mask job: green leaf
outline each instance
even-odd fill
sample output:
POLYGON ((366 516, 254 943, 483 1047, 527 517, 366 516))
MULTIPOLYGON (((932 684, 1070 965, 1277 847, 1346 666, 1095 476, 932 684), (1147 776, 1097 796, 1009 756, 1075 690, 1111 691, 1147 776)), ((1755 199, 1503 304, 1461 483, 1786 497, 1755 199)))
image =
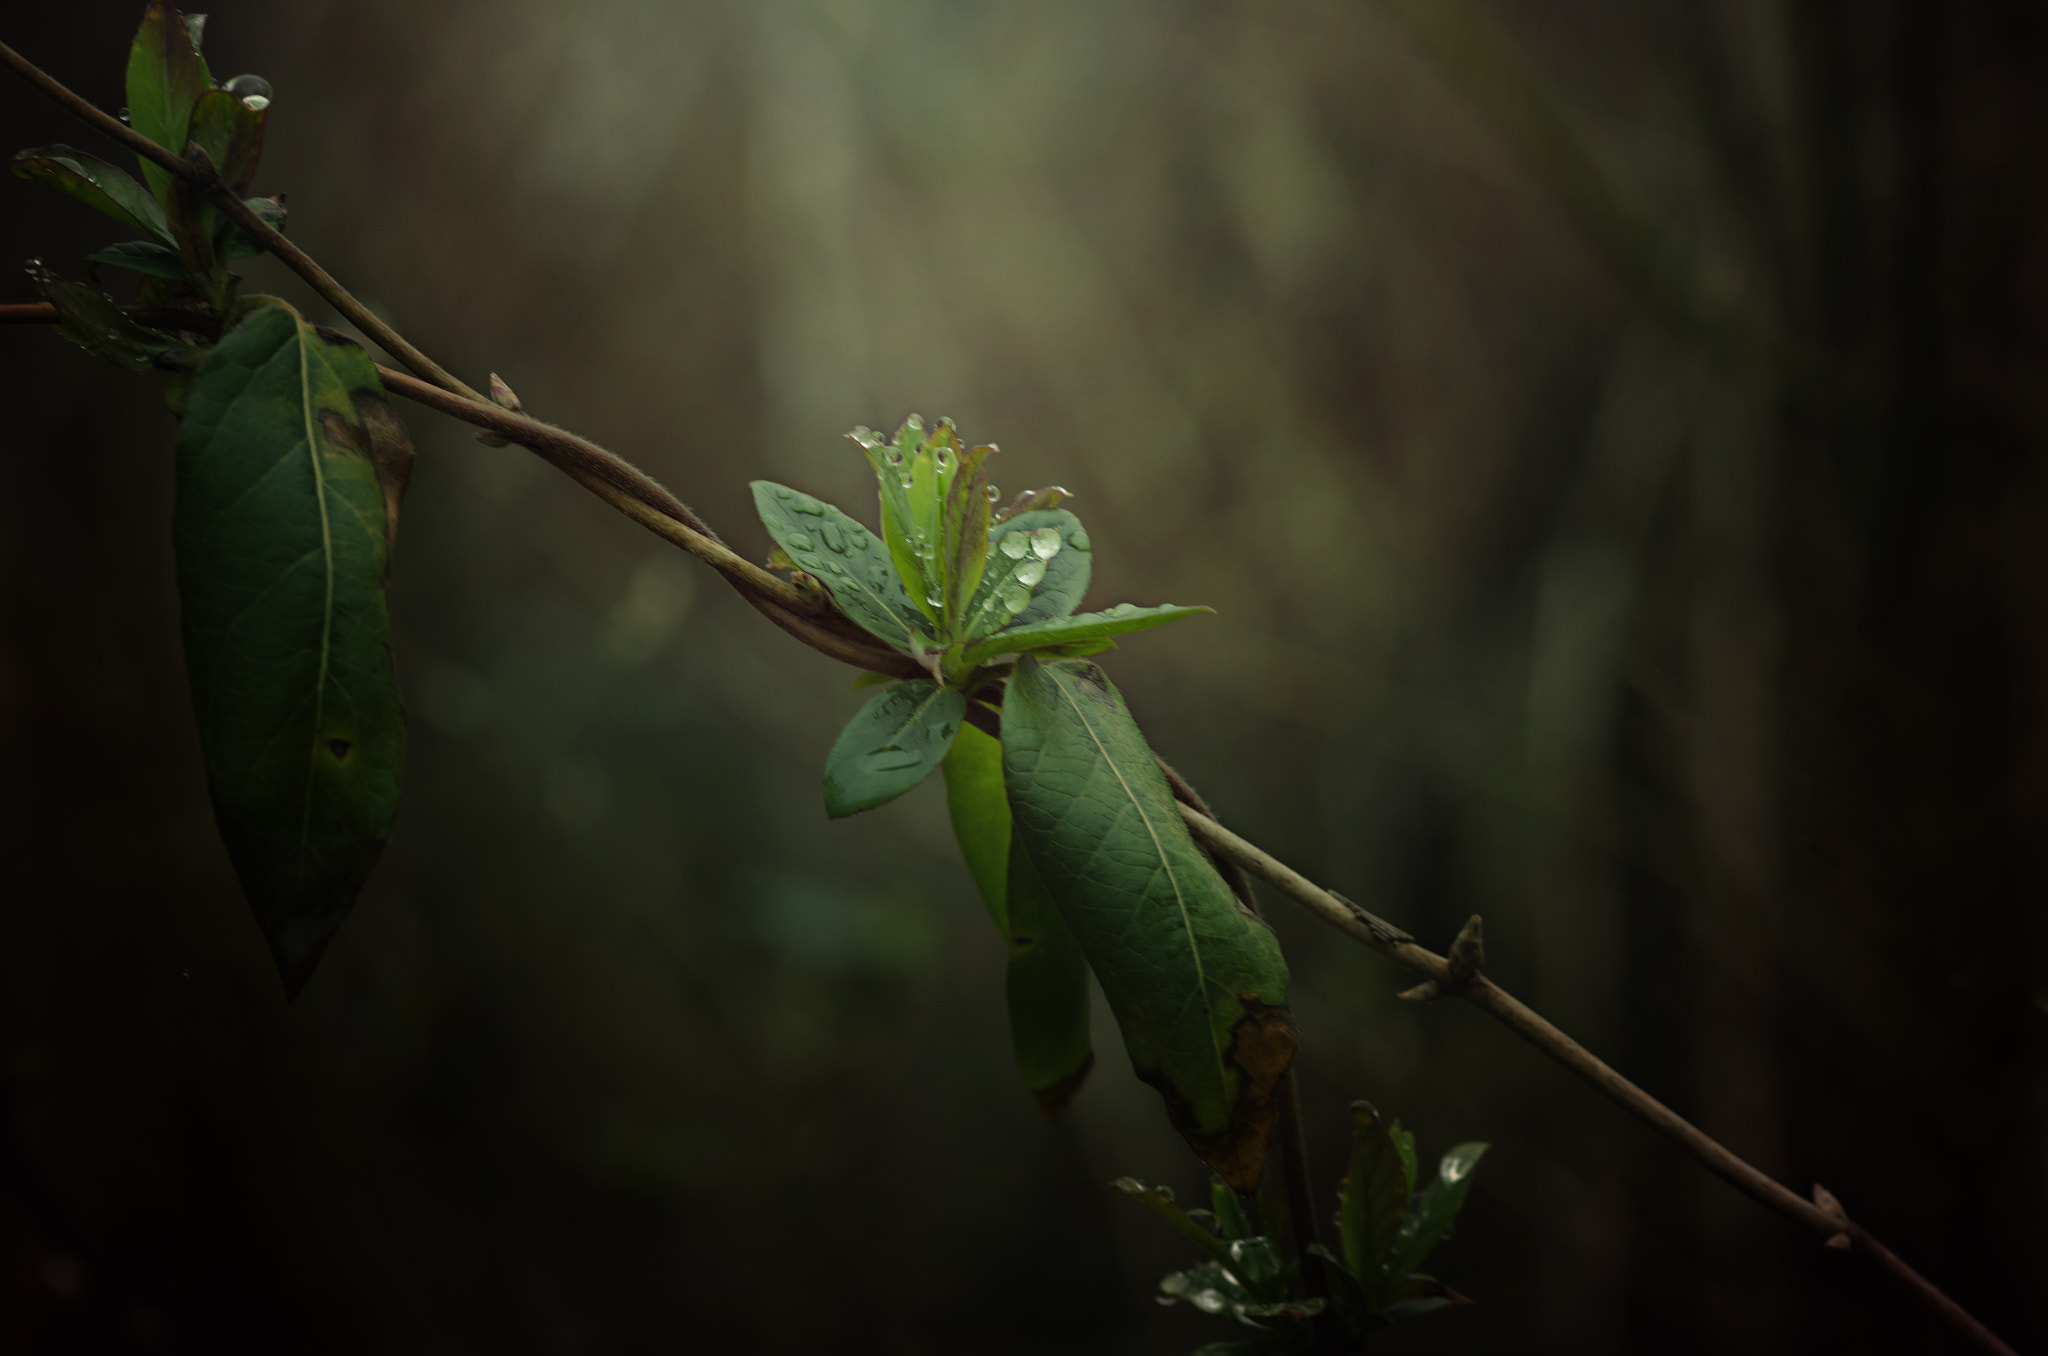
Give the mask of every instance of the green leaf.
POLYGON ((1218 1230, 1225 1239, 1233 1240, 1252 1236, 1255 1231, 1243 1213, 1241 1202, 1229 1186, 1217 1177, 1211 1181, 1211 1204, 1218 1223, 1218 1230))
POLYGON ((307 324, 283 304, 269 301, 221 340, 195 371, 177 443, 177 489, 173 527, 187 666, 209 784, 219 829, 290 993, 301 990, 380 854, 395 819, 405 726, 392 661, 385 574, 412 450, 367 354, 350 340, 307 324))
POLYGON ((198 352, 179 336, 141 326, 123 312, 102 290, 88 284, 63 279, 37 261, 31 261, 27 270, 59 314, 58 333, 89 351, 138 373, 160 367, 186 368, 198 360, 198 352))
POLYGON ((1218 1237, 1196 1222, 1176 1204, 1171 1190, 1163 1186, 1150 1187, 1132 1177, 1122 1177, 1111 1183, 1118 1191, 1150 1208, 1178 1231, 1212 1257, 1218 1265, 1229 1261, 1228 1240, 1218 1237))
POLYGON ((1324 1262, 1324 1273, 1335 1309, 1349 1331, 1356 1337, 1382 1326, 1382 1321, 1378 1315, 1378 1307, 1352 1271, 1323 1244, 1310 1244, 1306 1251, 1324 1262))
MULTIPOLYGON (((247 233, 233 220, 222 216, 214 232, 215 255, 222 260, 253 256, 265 252, 266 246, 247 233)), ((282 195, 272 197, 253 197, 244 200, 245 205, 265 224, 280 232, 284 230, 287 214, 282 195)))
MULTIPOLYGON (((126 79, 126 96, 132 129, 181 158, 185 152, 193 109, 214 84, 206 64, 193 44, 183 15, 163 0, 150 0, 132 44, 126 79)), ((175 175, 146 159, 141 164, 144 180, 160 202, 166 202, 175 175)))
POLYGON ((932 648, 922 613, 905 591, 881 543, 865 527, 832 506, 798 491, 763 480, 751 484, 758 513, 770 535, 798 566, 824 583, 844 612, 865 629, 889 643, 914 650, 932 648))
POLYGON ((1121 604, 1104 611, 1056 618, 1025 626, 1012 626, 964 649, 957 661, 966 668, 1009 654, 1052 650, 1061 651, 1080 646, 1096 646, 1118 635, 1144 630, 1190 616, 1214 612, 1206 606, 1182 606, 1167 604, 1150 607, 1121 604))
POLYGON ((1416 1191, 1418 1169, 1414 1135, 1402 1127, 1397 1118, 1389 1125, 1389 1135, 1400 1158, 1407 1192, 1411 1195, 1416 1191))
POLYGON ((960 693, 929 680, 910 680, 876 694, 848 723, 828 756, 824 781, 825 807, 830 818, 841 818, 879 806, 915 787, 944 759, 964 720, 965 700, 960 693))
POLYGON ((191 111, 187 139, 201 146, 212 160, 220 180, 238 195, 245 192, 253 179, 261 153, 267 121, 267 107, 252 110, 239 98, 225 90, 213 89, 202 95, 191 111))
POLYGON ((1020 514, 991 531, 986 572, 956 631, 962 639, 977 640, 1010 625, 1026 625, 1068 615, 1078 605, 1089 583, 1092 561, 1089 537, 1073 514, 1064 510, 1041 510, 1020 514))
POLYGON ((1368 1102, 1354 1102, 1351 1107, 1354 1131, 1350 1161, 1339 1191, 1339 1228, 1345 1265, 1368 1291, 1379 1290, 1384 1268, 1407 1211, 1409 1189, 1402 1160, 1385 1121, 1368 1102))
POLYGON ((987 565, 991 512, 985 467, 986 458, 996 450, 991 446, 980 446, 958 452, 944 503, 941 560, 943 571, 943 612, 949 625, 948 640, 959 639, 959 624, 976 592, 987 565))
POLYGON ((1006 897, 1008 956, 1005 985, 1014 1058, 1027 1086, 1048 1119, 1059 1119, 1078 1093, 1094 1062, 1090 1031, 1090 1004, 1087 963, 1072 933, 1024 853, 1013 850, 1009 854, 1006 897))
POLYGON ((50 182, 83 203, 138 230, 144 231, 168 242, 170 236, 162 207, 146 188, 120 168, 94 156, 61 144, 18 152, 8 163, 19 178, 50 182))
POLYGON ((1092 1066, 1086 963, 1065 924, 1022 855, 1011 853, 1011 817, 1003 788, 1000 742, 970 725, 964 725, 943 764, 949 812, 963 856, 996 925, 1008 944, 1006 991, 1014 1056, 1027 1087, 1050 1118, 1064 1113, 1092 1066))
POLYGON ((116 243, 87 256, 83 262, 120 268, 151 276, 184 282, 194 281, 190 272, 176 252, 168 246, 152 241, 125 241, 116 243))
POLYGON ((1170 1118, 1194 1151, 1236 1190, 1249 1191, 1258 1180, 1277 1111, 1273 1092, 1290 1067, 1297 1041, 1286 1005, 1288 974, 1271 930, 1244 911, 1190 837, 1156 761, 1119 696, 1097 666, 1071 660, 1046 664, 1027 655, 1018 662, 1006 689, 1003 724, 1004 776, 1013 815, 1013 852, 1021 845, 1071 928, 1116 1013, 1134 1069, 1161 1092, 1170 1118))
POLYGON ((998 740, 968 723, 962 727, 943 764, 949 815, 967 867, 999 932, 1008 935, 1007 882, 1011 829, 1011 817, 1002 781, 1002 751, 998 740))
POLYGON ((1397 1281, 1417 1269, 1441 1240, 1449 1233, 1471 1187, 1473 1170, 1489 1146, 1483 1143, 1471 1142, 1455 1146, 1441 1158, 1438 1175, 1414 1201, 1400 1229, 1385 1272, 1397 1281))
POLYGON ((848 434, 862 449, 877 479, 882 535, 898 577, 898 587, 904 588, 921 614, 936 626, 941 617, 942 595, 935 580, 929 579, 921 558, 911 500, 918 483, 915 472, 916 454, 925 439, 921 418, 913 414, 905 421, 892 441, 862 426, 848 434))

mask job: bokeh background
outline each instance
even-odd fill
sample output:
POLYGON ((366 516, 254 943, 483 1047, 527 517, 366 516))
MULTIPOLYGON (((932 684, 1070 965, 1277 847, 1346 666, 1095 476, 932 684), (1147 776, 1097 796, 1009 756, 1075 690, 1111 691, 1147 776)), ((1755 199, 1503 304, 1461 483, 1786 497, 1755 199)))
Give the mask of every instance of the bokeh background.
MULTIPOLYGON (((1248 837, 1438 944, 1481 912, 1495 977, 1795 1190, 1815 1182, 2024 1350, 2048 1345, 2048 762, 2048 371, 2048 15, 2018 0, 1479 0, 774 0, 217 3, 206 45, 216 73, 262 72, 278 90, 260 191, 289 191, 293 236, 418 343, 472 381, 500 371, 536 413, 626 452, 758 556, 745 482, 765 475, 871 513, 865 466, 842 431, 920 411, 1002 444, 997 483, 1070 487, 1097 543, 1094 602, 1205 601, 1218 615, 1131 640, 1107 662, 1152 738, 1248 837)), ((1183 1352, 1230 1329, 1149 1297, 1188 1249, 1105 1184, 1125 1172, 1197 1192, 1204 1181, 1099 1020, 1099 1069, 1069 1120, 1048 1128, 1007 1067, 999 944, 955 855, 936 786, 850 823, 824 820, 816 785, 852 676, 768 627, 714 578, 524 454, 413 409, 420 458, 396 564, 400 660, 414 731, 399 833, 308 993, 288 1008, 214 836, 185 699, 168 528, 172 426, 159 386, 23 327, 0 331, 0 1347, 11 1352, 1183 1352)), ((1459 1234, 1431 1268, 1480 1302, 1388 1336, 1387 1352, 1952 1352, 1961 1347, 1865 1270, 1736 1195, 1473 1010, 1398 1004, 1403 974, 1275 901, 1303 1037, 1302 1087, 1321 1190, 1340 1168, 1348 1101, 1366 1096, 1419 1131, 1426 1157, 1466 1138, 1493 1144, 1459 1234)), ((0 37, 113 109, 138 3, 9 5, 0 37)), ((0 255, 71 265, 113 231, 67 198, 10 178, 0 185, 0 255)), ((96 140, 11 80, 0 85, 6 147, 96 140)), ((331 315, 267 259, 247 278, 331 315)))

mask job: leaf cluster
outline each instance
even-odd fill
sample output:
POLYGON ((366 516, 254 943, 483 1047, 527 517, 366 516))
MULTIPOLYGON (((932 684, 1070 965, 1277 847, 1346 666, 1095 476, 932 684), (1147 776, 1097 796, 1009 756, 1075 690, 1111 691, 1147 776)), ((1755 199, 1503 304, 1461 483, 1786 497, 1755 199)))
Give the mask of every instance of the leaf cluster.
MULTIPOLYGON (((1341 1254, 1316 1243, 1308 1248, 1329 1280, 1327 1308, 1355 1341, 1390 1325, 1471 1301, 1418 1268, 1449 1234, 1470 1190, 1473 1172, 1488 1146, 1477 1142, 1457 1145, 1442 1156, 1435 1178, 1419 1188, 1414 1136, 1363 1101, 1352 1104, 1354 1144, 1339 1194, 1336 1220, 1341 1254)), ((1208 1255, 1207 1262, 1161 1279, 1161 1302, 1187 1302, 1207 1313, 1227 1315, 1262 1336, 1206 1345, 1194 1355, 1297 1352, 1310 1348, 1309 1320, 1326 1309, 1325 1299, 1307 1295, 1299 1258, 1284 1261, 1271 1240, 1253 1232, 1234 1196, 1219 1179, 1212 1184, 1213 1210, 1181 1210, 1166 1187, 1150 1187, 1126 1176, 1113 1184, 1119 1191, 1153 1210, 1208 1255)))

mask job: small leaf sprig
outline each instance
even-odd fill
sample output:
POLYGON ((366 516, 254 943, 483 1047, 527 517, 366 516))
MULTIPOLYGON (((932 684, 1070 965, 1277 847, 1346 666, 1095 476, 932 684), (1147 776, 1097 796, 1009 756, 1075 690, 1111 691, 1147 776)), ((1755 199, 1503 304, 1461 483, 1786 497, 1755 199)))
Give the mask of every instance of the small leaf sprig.
POLYGON ((1202 606, 1119 606, 1093 613, 1076 613, 1091 578, 1091 540, 1076 516, 1059 505, 1071 496, 1059 487, 1027 491, 1000 511, 985 467, 995 445, 965 446, 949 418, 929 427, 913 413, 890 438, 861 426, 848 435, 865 453, 878 484, 881 536, 837 508, 800 491, 765 480, 752 483, 757 511, 778 549, 771 562, 816 581, 861 628, 914 657, 932 676, 904 681, 877 695, 849 722, 826 761, 825 798, 828 815, 841 818, 886 803, 920 783, 944 759, 965 719, 968 696, 1022 654, 1068 659, 1111 649, 1117 637, 1211 610, 1202 606))
MULTIPOLYGON (((144 307, 186 308, 224 318, 234 311, 239 279, 227 270, 227 261, 261 253, 262 246, 179 177, 144 159, 140 182, 113 163, 65 145, 51 145, 17 152, 8 163, 18 177, 46 182, 144 235, 85 256, 81 282, 68 282, 37 260, 30 263, 30 275, 60 315, 60 332, 90 351, 130 368, 189 371, 198 359, 192 335, 139 323, 120 311, 100 286, 98 269, 111 267, 143 275, 135 303, 144 307)), ((204 160, 237 196, 249 191, 260 159, 273 93, 268 80, 247 73, 217 85, 200 50, 206 17, 184 15, 164 0, 151 0, 131 44, 125 82, 125 118, 135 131, 175 154, 204 160)), ((245 205, 268 225, 281 230, 287 214, 281 197, 244 199, 245 205)), ((172 389, 174 408, 183 388, 172 389)))
MULTIPOLYGON (((1478 1142, 1459 1144, 1443 1154, 1436 1177, 1418 1190, 1414 1136, 1362 1100, 1352 1104, 1353 1147, 1339 1194, 1337 1220, 1342 1256, 1317 1243, 1307 1249, 1322 1262, 1330 1283, 1327 1306, 1351 1338, 1362 1340, 1371 1332, 1471 1300, 1417 1269, 1449 1233, 1469 1194, 1475 1168, 1489 1146, 1478 1142)), ((1260 1336, 1205 1345, 1193 1356, 1297 1352, 1309 1349, 1309 1321, 1327 1307, 1323 1298, 1307 1296, 1298 1261, 1284 1262, 1273 1241, 1257 1233, 1221 1180, 1212 1182, 1212 1210, 1182 1210, 1170 1191, 1125 1177, 1112 1184, 1123 1194, 1147 1206, 1208 1254, 1209 1260, 1187 1271, 1170 1274, 1159 1285, 1161 1303, 1187 1302, 1206 1313, 1228 1315, 1260 1336)))

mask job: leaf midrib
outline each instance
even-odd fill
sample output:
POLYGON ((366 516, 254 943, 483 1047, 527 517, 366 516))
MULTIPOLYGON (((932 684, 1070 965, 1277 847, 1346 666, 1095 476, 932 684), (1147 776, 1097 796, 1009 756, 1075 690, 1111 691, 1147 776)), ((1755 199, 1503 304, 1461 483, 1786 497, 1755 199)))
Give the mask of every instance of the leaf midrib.
POLYGON ((1068 704, 1123 790, 1126 798, 1139 815, 1173 891, 1176 905, 1181 915, 1184 934, 1196 974, 1196 988, 1205 1018, 1205 1030, 1220 1067, 1225 1053, 1217 1041, 1205 970, 1199 946, 1195 945, 1193 925, 1178 878, 1159 835, 1146 811, 1079 703, 1051 669, 1042 669, 1055 689, 1068 704))
POLYGON ((300 408, 321 524, 321 552, 324 569, 324 593, 319 660, 315 696, 313 736, 309 744, 299 846, 303 851, 309 843, 312 806, 316 781, 315 764, 321 744, 321 732, 324 725, 324 702, 329 673, 335 582, 334 553, 319 435, 312 411, 310 346, 305 342, 303 322, 294 318, 292 340, 298 351, 300 379, 300 408))

